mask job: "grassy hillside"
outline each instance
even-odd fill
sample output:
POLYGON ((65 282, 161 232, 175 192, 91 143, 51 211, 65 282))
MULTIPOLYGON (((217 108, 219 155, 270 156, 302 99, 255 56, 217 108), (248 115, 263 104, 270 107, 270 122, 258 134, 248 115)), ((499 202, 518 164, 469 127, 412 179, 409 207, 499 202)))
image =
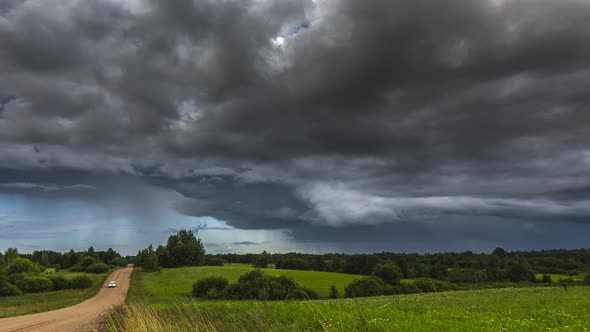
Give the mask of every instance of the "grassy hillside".
MULTIPOLYGON (((152 302, 167 302, 176 301, 183 298, 187 298, 191 292, 191 288, 193 283, 202 278, 213 276, 221 276, 227 278, 230 283, 237 281, 240 275, 253 270, 250 265, 238 264, 229 264, 222 267, 210 266, 192 267, 165 269, 155 273, 141 273, 141 280, 147 296, 149 296, 152 302)), ((364 276, 337 273, 310 271, 264 269, 264 273, 275 276, 286 275, 291 277, 300 284, 315 290, 322 297, 328 297, 330 287, 333 283, 339 290, 343 294, 345 286, 354 280, 361 278, 364 276)))
MULTIPOLYGON (((110 331, 276 331, 510 331, 590 331, 590 287, 570 287, 567 293, 561 288, 547 287, 543 288, 497 289, 421 294, 352 299, 290 302, 222 301, 181 301, 163 306, 131 305, 118 311, 110 316, 107 326, 110 331)), ((132 288, 141 285, 132 283, 132 288)))
POLYGON ((57 309, 73 305, 81 302, 93 296, 97 293, 105 279, 110 273, 98 274, 75 273, 67 272, 59 272, 56 274, 61 275, 67 278, 72 278, 79 275, 86 275, 93 279, 93 287, 86 289, 72 289, 48 292, 43 293, 25 294, 20 296, 0 297, 0 318, 29 314, 57 309))

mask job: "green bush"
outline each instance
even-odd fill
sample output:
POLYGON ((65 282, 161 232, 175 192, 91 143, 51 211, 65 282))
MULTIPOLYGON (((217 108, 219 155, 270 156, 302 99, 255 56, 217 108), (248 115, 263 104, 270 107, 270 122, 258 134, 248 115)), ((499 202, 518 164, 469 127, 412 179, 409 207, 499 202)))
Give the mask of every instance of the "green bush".
POLYGON ((229 286, 229 282, 225 278, 221 277, 209 277, 196 281, 192 286, 192 297, 198 297, 203 298, 205 297, 212 298, 214 294, 216 297, 219 293, 229 286), (216 294, 210 293, 212 291, 216 294))
POLYGON ((68 270, 71 272, 85 272, 87 268, 79 264, 78 264, 71 266, 68 270))
POLYGON ((575 280, 571 277, 567 277, 565 278, 560 278, 559 281, 561 283, 566 283, 571 284, 575 283, 575 280))
POLYGON ((9 296, 15 296, 22 295, 22 293, 15 285, 5 282, 7 283, 0 284, 0 297, 9 296))
POLYGON ((402 272, 400 268, 396 264, 392 262, 388 262, 383 264, 378 264, 374 267, 373 271, 373 275, 378 277, 388 284, 395 285, 399 285, 402 277, 402 272))
POLYGON ((410 294, 419 293, 423 292, 422 291, 422 290, 412 283, 413 284, 407 284, 403 283, 395 286, 391 285, 386 285, 384 290, 384 294, 387 295, 410 294))
POLYGON ((265 275, 261 270, 254 270, 241 276, 236 284, 233 284, 228 287, 220 294, 220 298, 242 300, 279 300, 302 299, 318 299, 317 293, 312 290, 301 286, 290 278, 286 276, 281 276, 277 277, 265 275))
POLYGON ((80 265, 87 268, 88 267, 92 265, 97 263, 97 262, 96 258, 90 256, 86 256, 80 261, 80 265))
POLYGON ((586 285, 590 286, 590 274, 589 274, 585 276, 583 283, 586 285))
POLYGON ((205 265, 208 266, 224 266, 224 262, 225 263, 223 259, 219 257, 210 255, 207 255, 205 258, 205 265))
POLYGON ((488 281, 488 276, 486 272, 482 270, 470 269, 454 269, 449 271, 448 278, 449 282, 456 283, 480 283, 488 281))
POLYGON ((329 298, 332 299, 338 299, 340 297, 339 292, 335 285, 331 285, 329 294, 329 298))
POLYGON ((36 293, 45 292, 53 290, 53 285, 52 281, 47 278, 41 277, 26 277, 17 282, 16 286, 24 293, 36 293))
POLYGON ((87 267, 86 270, 87 273, 91 273, 95 274, 104 273, 109 271, 109 267, 106 264, 102 263, 96 263, 87 267))
POLYGON ((38 265, 36 265, 28 259, 24 258, 17 258, 13 260, 12 261, 8 267, 8 273, 9 275, 25 273, 39 273, 40 269, 38 265))
POLYGON ((354 281, 345 287, 345 297, 349 298, 360 297, 378 296, 384 294, 385 284, 382 279, 374 276, 371 276, 360 279, 354 281))
POLYGON ((26 277, 30 276, 34 276, 36 274, 20 273, 16 273, 14 274, 10 274, 7 278, 7 279, 10 283, 15 284, 19 281, 26 277))
POLYGON ((457 290, 459 288, 455 285, 444 281, 428 278, 419 278, 421 279, 416 279, 413 285, 419 289, 423 292, 436 292, 453 290, 457 290))
POLYGON ((84 289, 92 287, 93 282, 92 281, 88 276, 76 276, 69 281, 70 285, 70 288, 75 289, 84 289))
POLYGON ((51 280, 53 284, 53 289, 57 291, 60 290, 66 289, 70 289, 71 287, 71 281, 62 276, 51 276, 50 275, 49 280, 51 280))
POLYGON ((541 278, 540 282, 545 283, 552 283, 552 279, 551 276, 547 274, 543 274, 542 279, 541 278))
POLYGON ((533 282, 536 280, 535 276, 530 267, 526 261, 520 261, 518 262, 513 262, 509 267, 507 271, 509 280, 514 282, 518 282, 527 281, 533 282))
POLYGON ((124 258, 120 257, 114 257, 110 262, 110 264, 116 266, 120 267, 124 267, 127 265, 127 261, 124 258))

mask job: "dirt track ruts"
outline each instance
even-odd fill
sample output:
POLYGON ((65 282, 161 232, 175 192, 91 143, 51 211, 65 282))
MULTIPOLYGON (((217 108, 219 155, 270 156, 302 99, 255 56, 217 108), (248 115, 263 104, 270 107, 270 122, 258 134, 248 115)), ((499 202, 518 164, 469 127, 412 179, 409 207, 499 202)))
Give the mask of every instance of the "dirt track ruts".
POLYGON ((115 305, 124 303, 130 283, 130 278, 133 268, 126 268, 115 271, 106 279, 104 284, 97 295, 76 305, 52 311, 8 318, 0 319, 0 332, 28 331, 41 332, 52 332, 89 331, 97 331, 100 317, 115 305), (117 288, 105 288, 110 280, 117 280, 117 288))

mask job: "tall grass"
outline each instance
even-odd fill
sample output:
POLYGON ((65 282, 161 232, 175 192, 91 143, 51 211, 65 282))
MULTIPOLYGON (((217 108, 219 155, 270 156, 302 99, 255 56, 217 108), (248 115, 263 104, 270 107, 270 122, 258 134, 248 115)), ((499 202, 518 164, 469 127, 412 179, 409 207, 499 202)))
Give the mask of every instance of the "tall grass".
POLYGON ((105 321, 106 329, 113 332, 126 331, 282 331, 502 331, 590 331, 590 287, 571 287, 567 293, 558 288, 539 288, 480 290, 350 299, 309 301, 198 301, 184 300, 169 304, 136 303, 116 309, 105 321))
POLYGON ((205 318, 200 313, 198 309, 186 306, 179 306, 162 310, 153 307, 143 306, 132 305, 128 306, 121 306, 114 310, 112 314, 108 316, 105 323, 110 331, 148 332, 159 331, 219 331, 214 326, 207 322, 205 318))
POLYGON ((280 318, 276 316, 277 312, 271 302, 257 302, 254 306, 247 310, 243 307, 235 307, 231 305, 225 308, 201 307, 198 302, 187 302, 163 308, 154 306, 128 305, 119 307, 108 316, 104 323, 108 331, 115 332, 129 331, 134 332, 171 331, 204 331, 208 332, 221 331, 349 331, 349 329, 337 329, 331 328, 330 318, 326 317, 317 305, 310 301, 305 312, 300 311, 294 312, 291 317, 284 316, 280 318))

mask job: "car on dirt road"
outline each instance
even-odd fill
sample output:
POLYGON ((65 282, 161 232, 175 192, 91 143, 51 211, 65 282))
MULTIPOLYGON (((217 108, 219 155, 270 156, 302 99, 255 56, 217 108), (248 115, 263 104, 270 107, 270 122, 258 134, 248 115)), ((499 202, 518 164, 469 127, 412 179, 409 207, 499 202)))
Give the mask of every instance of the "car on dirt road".
POLYGON ((113 288, 117 287, 117 282, 113 280, 114 281, 110 281, 108 285, 108 288, 113 288))

